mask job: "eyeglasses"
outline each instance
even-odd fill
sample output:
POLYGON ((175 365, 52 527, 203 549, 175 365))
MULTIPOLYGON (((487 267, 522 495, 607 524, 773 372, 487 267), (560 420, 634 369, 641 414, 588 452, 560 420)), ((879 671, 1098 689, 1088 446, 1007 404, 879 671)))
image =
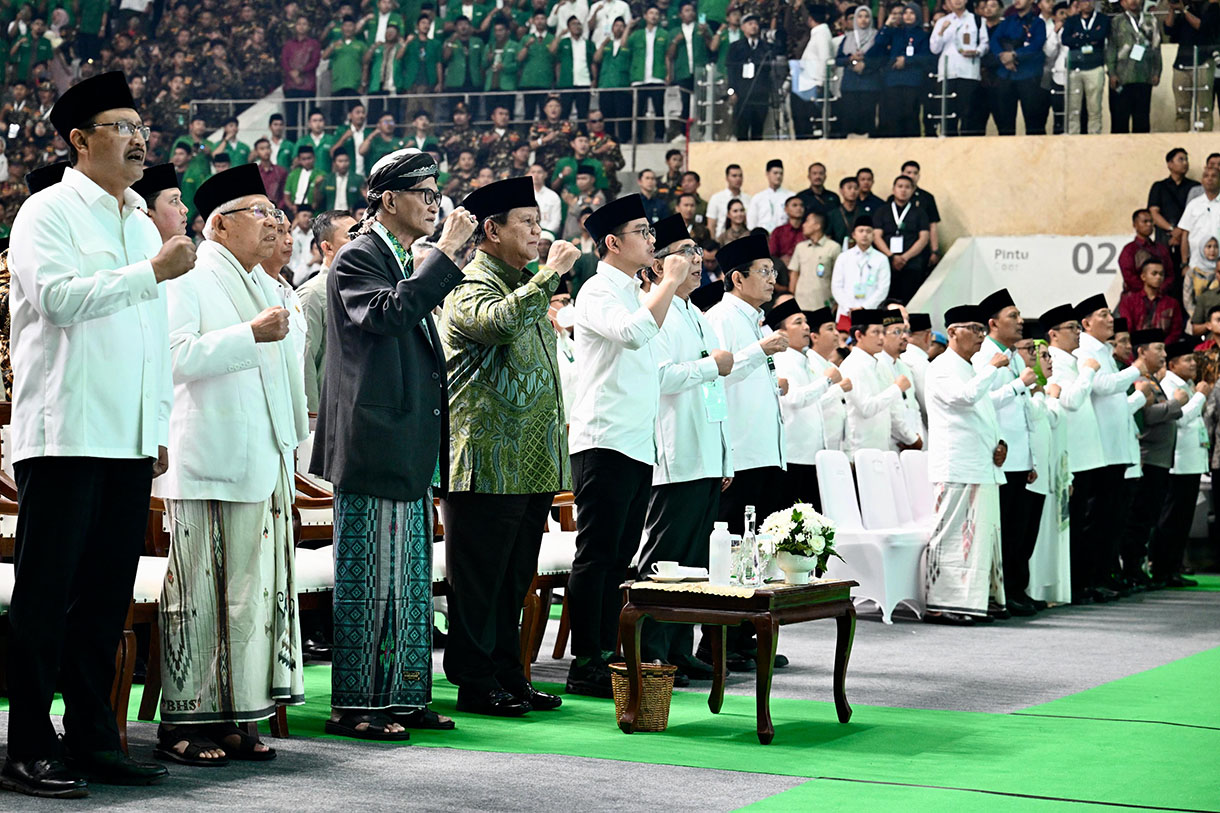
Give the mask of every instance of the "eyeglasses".
POLYGON ((279 222, 283 222, 285 216, 284 212, 276 208, 260 204, 256 204, 251 206, 220 213, 226 216, 249 211, 253 213, 257 219, 261 219, 271 218, 279 222))
POLYGON ((682 254, 693 257, 702 257, 704 253, 704 249, 700 246, 696 245, 689 245, 678 249, 670 250, 664 250, 655 254, 655 259, 662 259, 668 256, 682 254))
POLYGON ((1050 329, 1065 330, 1076 332, 1081 332, 1082 328, 1081 324, 1077 322, 1071 322, 1069 323, 1065 323, 1050 329))
POLYGON ((630 234, 639 234, 643 236, 647 239, 655 239, 657 233, 655 228, 648 226, 644 226, 639 228, 624 232, 613 233, 621 237, 630 234))
POLYGON ((441 194, 439 190, 425 188, 421 189, 393 190, 399 192, 416 193, 421 195, 423 202, 426 206, 430 206, 438 202, 441 198, 441 194))
POLYGON ((135 124, 129 121, 123 120, 115 122, 104 122, 85 125, 83 129, 96 128, 106 126, 114 126, 121 137, 130 137, 135 134, 139 134, 142 140, 147 141, 151 134, 151 130, 149 126, 135 124))
POLYGON ((901 328, 897 330, 887 330, 885 335, 896 336, 909 336, 911 332, 905 328, 901 328))
POLYGON ((771 281, 773 282, 777 280, 778 276, 778 271, 772 267, 771 269, 763 271, 756 271, 746 272, 749 274, 756 274, 765 280, 771 281))

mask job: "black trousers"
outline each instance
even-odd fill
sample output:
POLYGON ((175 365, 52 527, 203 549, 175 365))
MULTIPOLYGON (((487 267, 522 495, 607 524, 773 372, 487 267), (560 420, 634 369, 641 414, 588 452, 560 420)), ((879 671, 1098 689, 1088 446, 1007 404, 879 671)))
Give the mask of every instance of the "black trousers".
POLYGON ((541 90, 524 90, 522 94, 524 107, 523 114, 523 122, 530 123, 538 120, 540 111, 551 92, 550 90, 543 89, 541 90))
POLYGON ((744 528, 744 510, 747 505, 753 505, 756 510, 757 527, 761 525, 766 516, 788 505, 789 488, 784 470, 778 467, 759 467, 736 472, 730 486, 721 495, 717 520, 727 522, 731 533, 740 534, 744 528))
POLYGON ((1073 596, 1091 587, 1091 570, 1084 565, 1090 560, 1089 529, 1089 508, 1093 493, 1098 487, 1100 468, 1073 473, 1072 491, 1069 502, 1071 582, 1073 596))
POLYGON ((1001 537, 1005 593, 1008 598, 1020 599, 1027 594, 1030 576, 1029 561, 1034 549, 1041 518, 1044 496, 1027 490, 1029 471, 1005 472, 1006 482, 999 487, 1000 500, 1001 537))
POLYGON ((789 487, 790 503, 805 502, 811 504, 820 512, 821 504, 816 466, 788 463, 786 477, 789 487))
POLYGON ((1169 474, 1168 486, 1160 517, 1160 525, 1152 542, 1152 567, 1154 579, 1161 581, 1180 573, 1196 505, 1201 474, 1181 475, 1169 474))
POLYGON ((1118 515, 1115 509, 1115 501, 1121 499, 1125 465, 1112 465, 1078 473, 1074 477, 1074 492, 1070 502, 1071 522, 1071 563, 1073 592, 1099 586, 1108 575, 1107 552, 1113 546, 1112 540, 1120 530, 1117 526, 1118 515), (1078 523, 1078 505, 1084 479, 1084 501, 1078 523))
MULTIPOLYGON (((690 119, 690 108, 695 88, 695 80, 693 76, 673 83, 681 89, 679 95, 681 103, 681 123, 685 132, 685 123, 690 119)), ((700 66, 696 66, 697 71, 700 66)))
POLYGON ((461 690, 484 694, 498 687, 518 692, 526 683, 520 660, 519 622, 523 601, 536 569, 544 524, 555 493, 510 495, 452 492, 440 503, 445 532, 447 579, 453 588, 449 601, 450 629, 444 655, 445 676, 461 690))
MULTIPOLYGON (((984 134, 987 115, 986 99, 980 81, 972 79, 951 79, 946 81, 946 88, 951 98, 946 100, 945 107, 949 116, 944 123, 943 131, 946 136, 968 136, 984 134)), ((932 116, 939 124, 939 100, 929 100, 932 105, 932 116)))
POLYGON ((762 139, 769 107, 765 104, 739 104, 735 108, 735 136, 739 141, 748 140, 758 140, 762 139))
POLYGON ((1015 135, 1017 106, 1019 102, 1025 123, 1026 135, 1045 135, 1045 118, 1039 119, 1039 113, 1041 105, 1041 75, 1027 79, 1001 81, 997 88, 997 108, 995 113, 997 128, 1000 135, 1015 135))
POLYGON ((794 131, 797 138, 811 138, 815 130, 821 127, 822 102, 818 101, 806 101, 794 93, 790 93, 790 100, 794 131))
POLYGON ((1137 493, 1133 497, 1127 527, 1123 537, 1121 552, 1123 575, 1130 580, 1141 575, 1144 559, 1148 556, 1154 534, 1157 530, 1169 485, 1169 470, 1158 466, 1143 465, 1137 493))
POLYGON ((1111 114, 1111 133, 1150 133, 1150 109, 1152 85, 1147 83, 1132 83, 1123 85, 1120 90, 1109 90, 1109 103, 1111 114))
POLYGON ((624 89, 601 89, 599 93, 599 109, 606 119, 606 129, 613 134, 620 143, 631 143, 631 91, 624 89))
POLYGON ((664 109, 665 85, 653 84, 647 84, 636 87, 636 103, 633 115, 637 123, 637 138, 641 141, 649 140, 646 135, 648 131, 648 111, 649 101, 652 102, 653 115, 652 124, 653 141, 661 141, 664 136, 664 109))
POLYGON ((920 135, 919 107, 921 89, 916 87, 888 87, 883 89, 881 99, 881 135, 889 137, 916 137, 920 135))
MULTIPOLYGON (((641 576, 650 573, 653 563, 659 561, 677 561, 685 567, 707 567, 709 563, 709 538, 718 514, 722 478, 716 477, 685 482, 652 486, 646 521, 647 537, 638 560, 641 576)), ((689 656, 693 653, 693 626, 684 624, 668 624, 646 620, 641 629, 641 650, 644 661, 659 660, 667 663, 682 655, 689 656)))
POLYGON ((284 90, 285 123, 290 138, 296 139, 300 137, 299 125, 305 120, 305 106, 308 100, 312 99, 317 95, 316 91, 304 90, 284 90))
POLYGON ((583 88, 573 91, 566 91, 560 94, 562 108, 561 119, 568 119, 572 110, 576 108, 578 121, 584 122, 588 117, 590 102, 591 88, 583 88))
POLYGON ((875 91, 851 91, 842 93, 840 100, 836 105, 835 115, 839 119, 837 129, 842 133, 875 135, 879 92, 875 91))
POLYGON ((15 547, 15 583, 9 615, 11 638, 8 660, 9 718, 8 757, 22 761, 58 757, 61 748, 48 712, 58 683, 65 705, 63 724, 66 739, 76 751, 119 750, 120 740, 110 699, 115 669, 115 655, 128 611, 147 522, 152 475, 152 459, 113 459, 70 457, 39 457, 15 463, 19 510, 15 547))
POLYGON ((905 304, 914 296, 928 277, 929 271, 922 264, 922 257, 916 257, 913 261, 909 262, 900 270, 891 272, 891 282, 889 296, 905 304))
POLYGON ((1142 493, 1143 483, 1142 479, 1128 479, 1125 475, 1118 487, 1113 507, 1115 514, 1112 533, 1108 536, 1099 552, 1098 563, 1098 578, 1103 586, 1112 586, 1123 574, 1122 556, 1131 526, 1135 503, 1142 493))
POLYGON ((1053 120, 1052 130, 1055 135, 1060 135, 1064 133, 1066 124, 1065 111, 1065 87, 1061 85, 1053 85, 1052 90, 1046 92, 1049 98, 1046 100, 1053 120))
POLYGON ((618 624, 622 606, 621 584, 626 580, 632 559, 640 545, 651 489, 652 467, 610 449, 590 449, 570 455, 577 509, 577 550, 568 583, 568 597, 573 656, 592 657, 616 648, 618 624))

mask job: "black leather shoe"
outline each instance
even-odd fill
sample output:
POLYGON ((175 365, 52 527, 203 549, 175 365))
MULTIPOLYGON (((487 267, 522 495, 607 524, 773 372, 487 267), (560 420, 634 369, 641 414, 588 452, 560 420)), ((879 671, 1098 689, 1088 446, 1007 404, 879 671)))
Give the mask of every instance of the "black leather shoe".
POLYGON ((674 688, 685 688, 690 686, 690 678, 680 671, 674 673, 674 688))
POLYGON ((674 664, 678 667, 679 673, 684 675, 692 680, 711 680, 714 676, 714 671, 711 665, 690 655, 686 655, 674 659, 674 664))
POLYGON ((140 762, 132 759, 121 751, 98 751, 82 753, 74 753, 65 747, 65 764, 72 773, 82 776, 90 782, 98 784, 133 786, 143 786, 155 784, 166 778, 169 774, 165 766, 154 762, 140 762))
POLYGON ((548 711, 558 709, 562 704, 562 698, 556 695, 545 693, 537 690, 531 685, 527 684, 523 689, 511 691, 513 695, 520 701, 526 703, 535 711, 548 711))
POLYGON ((324 640, 311 638, 302 642, 302 652, 307 656, 315 660, 326 661, 330 661, 332 653, 330 644, 324 640))
POLYGON ((1035 599, 1026 594, 1023 594, 1018 597, 1020 601, 1033 607, 1036 611, 1040 612, 1046 610, 1049 606, 1047 602, 1035 599))
POLYGON ((774 668, 786 668, 789 664, 789 659, 782 654, 777 653, 774 658, 774 668))
POLYGON ((610 671, 606 665, 596 658, 583 665, 578 665, 576 661, 572 662, 566 682, 565 689, 566 693, 595 697, 608 698, 613 697, 610 671))
POLYGON ((1094 599, 1091 593, 1087 590, 1082 590, 1072 594, 1071 603, 1072 605, 1079 606, 1090 605, 1094 603, 1094 599))
POLYGON ((88 786, 86 781, 70 773, 63 763, 57 760, 36 760, 28 762, 16 761, 9 758, 0 771, 0 787, 28 795, 47 798, 80 798, 88 796, 88 786))
POLYGON ((1006 607, 1003 607, 993 602, 989 602, 988 607, 988 611, 986 617, 992 621, 998 621, 1011 619, 1012 615, 1006 607))
POLYGON ((958 626, 971 626, 975 625, 976 621, 975 617, 961 613, 947 612, 926 612, 922 620, 927 623, 958 626))
POLYGON ((976 624, 988 624, 995 623, 998 619, 989 613, 988 615, 972 616, 976 624))
POLYGON ((1104 603, 1117 600, 1120 597, 1118 593, 1106 587, 1095 587, 1090 590, 1096 602, 1104 603))
POLYGON ((757 664, 754 658, 738 652, 731 651, 727 653, 726 664, 728 671, 733 672, 755 672, 757 669, 757 664))
POLYGON ((1036 615, 1037 611, 1032 605, 1027 604, 1016 598, 1007 599, 1006 607, 1011 615, 1019 617, 1027 617, 1036 615))
POLYGON ((496 688, 484 694, 478 694, 472 697, 469 693, 459 692, 456 707, 458 711, 482 714, 491 716, 512 717, 519 717, 534 709, 530 703, 501 688, 496 688))

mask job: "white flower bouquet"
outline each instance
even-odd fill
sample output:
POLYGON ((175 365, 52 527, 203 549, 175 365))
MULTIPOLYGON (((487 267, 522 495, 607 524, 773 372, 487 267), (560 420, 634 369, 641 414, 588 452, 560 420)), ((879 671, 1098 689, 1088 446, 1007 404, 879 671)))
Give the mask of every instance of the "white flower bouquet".
POLYGON ((797 503, 789 508, 770 514, 763 522, 761 532, 770 536, 773 541, 774 554, 789 554, 789 557, 779 556, 779 564, 788 574, 790 569, 784 565, 795 557, 806 558, 819 575, 824 572, 831 556, 842 559, 834 548, 835 528, 834 522, 818 512, 809 503, 797 503))

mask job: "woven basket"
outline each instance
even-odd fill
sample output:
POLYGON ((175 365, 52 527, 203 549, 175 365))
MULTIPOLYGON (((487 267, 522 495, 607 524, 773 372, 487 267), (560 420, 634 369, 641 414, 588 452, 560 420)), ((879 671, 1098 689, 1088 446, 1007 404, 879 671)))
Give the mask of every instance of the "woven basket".
MULTIPOLYGON (((662 731, 667 728, 675 675, 678 667, 672 665, 642 664, 643 693, 634 731, 662 731)), ((630 684, 625 663, 610 664, 616 719, 621 719, 629 703, 630 684)))

